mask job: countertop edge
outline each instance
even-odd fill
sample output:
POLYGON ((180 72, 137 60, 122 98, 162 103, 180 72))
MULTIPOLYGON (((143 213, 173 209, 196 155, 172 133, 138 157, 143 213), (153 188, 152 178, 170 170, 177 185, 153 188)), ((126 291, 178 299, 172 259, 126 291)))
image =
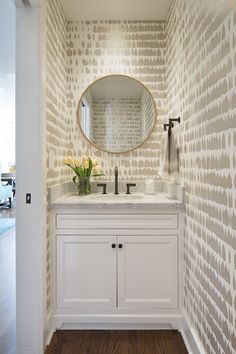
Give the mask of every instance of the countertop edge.
POLYGON ((85 202, 84 199, 82 203, 69 200, 66 199, 72 196, 70 195, 65 195, 62 200, 60 198, 52 203, 50 205, 53 210, 88 210, 86 211, 93 210, 100 211, 119 210, 127 210, 125 211, 134 210, 143 210, 141 211, 148 210, 178 210, 185 211, 185 205, 183 202, 174 200, 172 201, 167 201, 145 202, 136 200, 131 202, 123 201, 116 202, 110 201, 105 202, 103 201, 96 202, 92 201, 85 202))

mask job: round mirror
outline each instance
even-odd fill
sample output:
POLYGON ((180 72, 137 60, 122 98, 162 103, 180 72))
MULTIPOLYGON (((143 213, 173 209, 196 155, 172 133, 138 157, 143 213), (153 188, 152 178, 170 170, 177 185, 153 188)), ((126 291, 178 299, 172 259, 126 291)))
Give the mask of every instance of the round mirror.
POLYGON ((130 77, 122 75, 110 75, 97 80, 88 87, 83 94, 79 102, 77 113, 80 127, 83 134, 90 143, 99 149, 109 152, 116 153, 126 152, 136 148, 145 142, 151 133, 154 127, 156 118, 156 108, 154 100, 148 89, 141 83, 130 77))

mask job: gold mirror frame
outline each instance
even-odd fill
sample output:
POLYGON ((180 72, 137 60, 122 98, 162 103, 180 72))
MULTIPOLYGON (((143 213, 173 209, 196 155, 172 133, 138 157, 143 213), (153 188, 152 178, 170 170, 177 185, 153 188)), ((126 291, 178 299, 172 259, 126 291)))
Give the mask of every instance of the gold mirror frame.
POLYGON ((149 138, 153 131, 156 124, 157 118, 157 109, 155 101, 153 96, 148 88, 140 81, 130 76, 122 74, 111 74, 99 78, 94 81, 90 84, 87 87, 83 92, 79 100, 76 112, 77 116, 78 124, 81 132, 85 139, 94 147, 99 150, 107 153, 116 154, 124 154, 132 151, 136 149, 141 147, 149 138), (152 100, 154 109, 154 114, 153 125, 150 131, 145 140, 131 149, 123 151, 117 152, 106 150, 96 145, 87 138, 82 129, 80 122, 80 105, 84 95, 89 88, 97 82, 105 78, 112 77, 113 77, 116 76, 125 77, 135 81, 141 85, 146 89, 152 100))

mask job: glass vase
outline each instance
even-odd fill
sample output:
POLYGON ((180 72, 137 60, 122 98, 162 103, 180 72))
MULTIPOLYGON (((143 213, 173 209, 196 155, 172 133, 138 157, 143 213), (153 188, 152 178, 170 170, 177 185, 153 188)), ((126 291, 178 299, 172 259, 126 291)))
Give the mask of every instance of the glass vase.
POLYGON ((90 177, 84 177, 78 176, 78 194, 82 196, 83 195, 87 195, 91 193, 90 177))

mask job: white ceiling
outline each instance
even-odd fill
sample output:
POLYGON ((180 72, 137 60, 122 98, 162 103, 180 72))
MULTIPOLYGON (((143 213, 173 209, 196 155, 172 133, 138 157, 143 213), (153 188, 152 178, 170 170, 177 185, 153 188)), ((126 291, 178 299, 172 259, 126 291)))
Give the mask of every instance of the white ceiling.
POLYGON ((138 20, 165 20, 172 0, 61 0, 62 5, 66 16, 68 20, 138 20))

